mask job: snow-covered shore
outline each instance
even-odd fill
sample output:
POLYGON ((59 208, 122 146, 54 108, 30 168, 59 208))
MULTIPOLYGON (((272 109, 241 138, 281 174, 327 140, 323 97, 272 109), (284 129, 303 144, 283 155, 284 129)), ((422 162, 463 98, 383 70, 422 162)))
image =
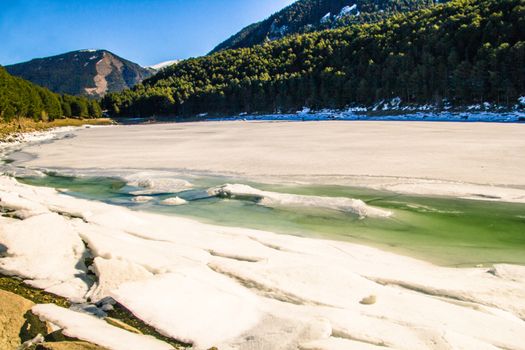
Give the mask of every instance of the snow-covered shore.
MULTIPOLYGON (((519 266, 499 265, 489 268, 456 269, 439 267, 413 259, 354 244, 278 235, 268 232, 208 225, 187 219, 137 212, 121 207, 69 197, 47 188, 38 188, 20 184, 8 177, 0 177, 0 205, 11 217, 0 217, 0 242, 6 251, 0 261, 0 270, 5 274, 21 276, 30 284, 77 301, 98 302, 109 295, 163 334, 194 344, 197 350, 217 346, 221 349, 370 349, 376 348, 419 349, 497 348, 525 349, 525 269, 519 266), (94 282, 88 275, 88 268, 97 274, 94 282), (86 266, 87 257, 94 258, 92 267, 86 266)), ((54 308, 35 307, 35 313, 66 328, 69 335, 114 349, 130 349, 125 343, 101 340, 101 334, 115 334, 105 329, 95 330, 108 325, 54 308)))

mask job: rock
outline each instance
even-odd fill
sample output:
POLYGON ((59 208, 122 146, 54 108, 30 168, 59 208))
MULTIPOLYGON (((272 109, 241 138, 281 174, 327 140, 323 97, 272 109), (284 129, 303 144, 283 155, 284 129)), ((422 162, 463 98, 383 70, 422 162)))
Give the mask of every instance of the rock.
POLYGON ((38 346, 37 346, 36 350, 105 350, 105 348, 87 342, 79 341, 66 341, 62 342, 54 342, 44 343, 38 346))
POLYGON ((377 301, 377 299, 375 295, 371 295, 367 297, 362 299, 360 302, 360 304, 365 305, 372 305, 376 303, 377 301))
POLYGON ((35 337, 27 335, 31 332, 32 324, 26 315, 34 305, 34 303, 24 298, 10 292, 0 290, 0 349, 11 350, 15 350, 24 342, 35 337), (21 339, 22 337, 26 339, 21 339))
POLYGON ((149 202, 153 200, 153 197, 149 196, 137 196, 132 199, 133 202, 140 203, 144 203, 149 202))

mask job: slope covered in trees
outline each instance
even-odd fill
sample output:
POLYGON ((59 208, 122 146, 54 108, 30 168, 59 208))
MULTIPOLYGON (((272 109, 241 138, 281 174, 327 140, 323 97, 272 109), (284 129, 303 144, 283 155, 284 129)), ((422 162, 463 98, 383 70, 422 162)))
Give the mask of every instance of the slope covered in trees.
POLYGON ((96 97, 102 97, 105 93, 120 91, 133 86, 153 74, 153 70, 143 68, 137 64, 124 59, 106 50, 78 50, 55 56, 37 59, 5 67, 10 74, 23 78, 57 93, 63 93, 96 97))
POLYGON ((412 11, 433 5, 438 0, 299 0, 263 21, 250 25, 217 46, 212 53, 222 50, 249 47, 271 40, 281 39, 285 36, 293 34, 299 34, 326 29, 331 29, 355 23, 368 23, 383 19, 395 13, 412 11))
POLYGON ((353 104, 371 104, 378 100, 399 97, 406 103, 434 103, 447 99, 456 104, 479 102, 511 103, 525 93, 525 0, 458 0, 411 13, 396 15, 379 23, 359 25, 290 37, 251 48, 224 51, 208 56, 184 61, 159 73, 134 89, 107 95, 102 102, 113 115, 189 115, 203 113, 220 113, 294 111, 304 106, 315 108, 341 108, 353 104))
POLYGON ((102 113, 100 106, 96 100, 90 100, 86 98, 66 95, 59 95, 23 79, 10 75, 4 68, 0 66, 0 122, 4 121, 7 122, 17 118, 31 118, 36 121, 41 120, 52 120, 67 117, 80 117, 84 118, 93 117, 100 117, 102 113))

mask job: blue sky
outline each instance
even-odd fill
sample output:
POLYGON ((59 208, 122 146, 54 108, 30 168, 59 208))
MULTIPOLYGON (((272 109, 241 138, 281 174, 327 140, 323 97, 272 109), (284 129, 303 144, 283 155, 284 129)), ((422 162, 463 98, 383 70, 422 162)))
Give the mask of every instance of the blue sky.
POLYGON ((80 49, 97 48, 109 50, 120 56, 143 65, 150 65, 167 60, 199 56, 207 53, 216 45, 247 25, 265 18, 293 2, 293 0, 0 0, 0 65, 6 65, 80 49))

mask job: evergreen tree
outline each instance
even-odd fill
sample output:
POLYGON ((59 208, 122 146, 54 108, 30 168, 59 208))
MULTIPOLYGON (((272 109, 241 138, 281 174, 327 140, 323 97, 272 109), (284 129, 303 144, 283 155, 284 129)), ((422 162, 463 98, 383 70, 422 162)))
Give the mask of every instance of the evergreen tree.
POLYGON ((166 69, 132 89, 107 95, 102 102, 110 114, 123 116, 178 115, 185 116, 203 113, 276 112, 296 111, 305 106, 312 108, 339 108, 354 104, 368 105, 380 100, 400 97, 404 102, 418 104, 439 102, 445 99, 457 104, 491 102, 513 104, 519 96, 525 95, 525 22, 524 18, 525 0, 458 0, 409 13, 397 14, 378 23, 354 24, 343 28, 292 36, 248 48, 221 51, 208 56, 187 60, 166 69))
POLYGON ((4 68, 0 66, 0 121, 4 121, 8 122, 20 118, 30 118, 36 121, 46 121, 60 118, 73 116, 71 105, 74 104, 77 109, 75 116, 86 118, 89 117, 101 117, 101 108, 98 102, 94 100, 89 100, 83 97, 61 96, 52 92, 45 88, 38 86, 23 79, 12 76, 6 72, 4 68), (92 107, 88 111, 88 105, 92 107))

